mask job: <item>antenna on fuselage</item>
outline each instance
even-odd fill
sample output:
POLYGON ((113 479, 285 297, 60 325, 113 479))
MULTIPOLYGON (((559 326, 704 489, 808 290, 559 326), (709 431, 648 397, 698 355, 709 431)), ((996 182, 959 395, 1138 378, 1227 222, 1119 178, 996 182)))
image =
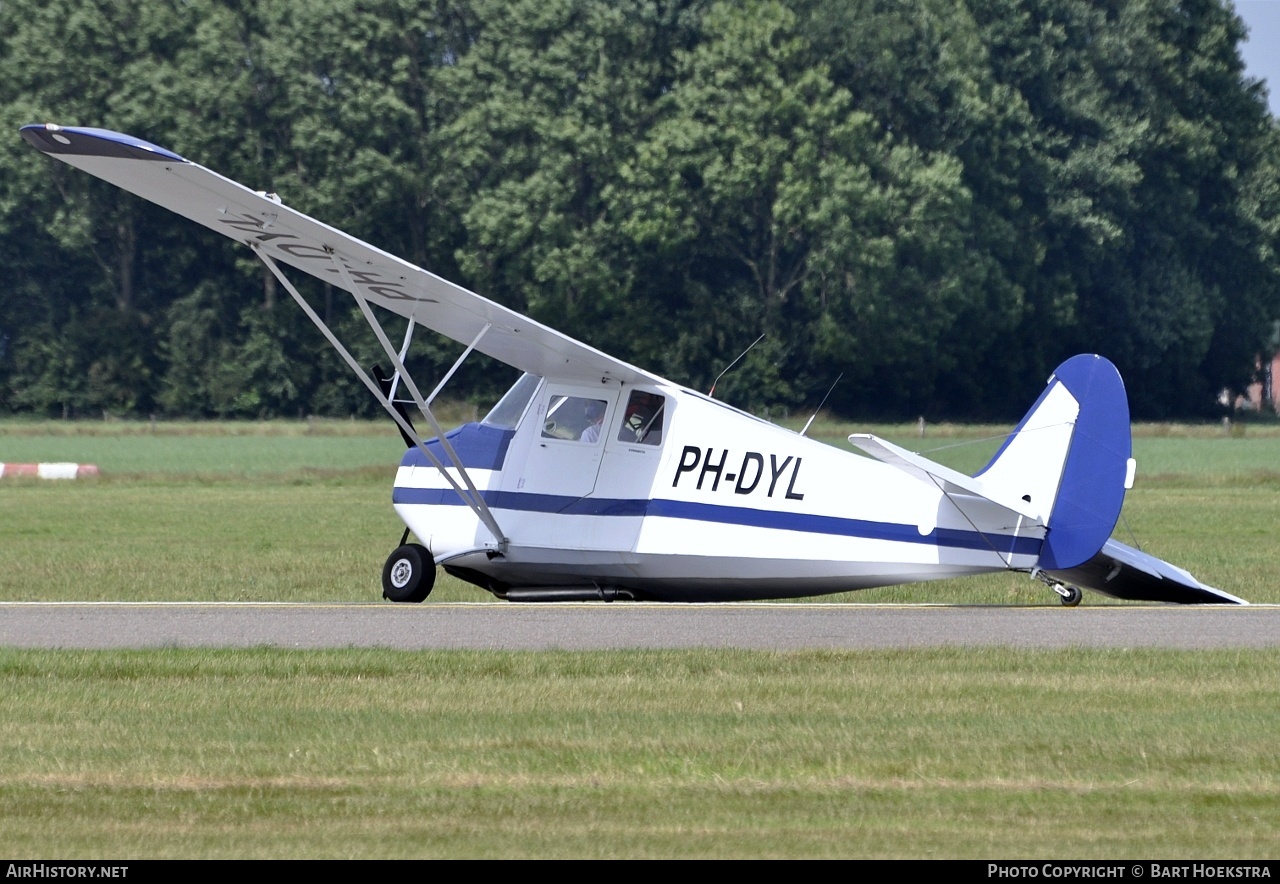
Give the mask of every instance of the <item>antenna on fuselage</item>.
POLYGON ((714 390, 719 381, 729 370, 746 356, 749 351, 765 337, 767 333, 763 333, 750 345, 717 376, 709 391, 708 396, 714 396, 714 390))
POLYGON ((815 411, 806 423, 800 433, 801 436, 805 436, 810 426, 818 414, 832 392, 843 376, 843 372, 841 372, 831 386, 815 411))

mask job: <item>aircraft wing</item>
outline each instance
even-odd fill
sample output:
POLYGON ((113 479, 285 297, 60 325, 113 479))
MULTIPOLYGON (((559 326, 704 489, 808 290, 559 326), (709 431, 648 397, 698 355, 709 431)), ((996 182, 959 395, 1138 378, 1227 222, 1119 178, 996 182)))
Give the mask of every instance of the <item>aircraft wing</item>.
POLYGON ((1062 582, 1079 585, 1119 599, 1167 602, 1185 604, 1249 604, 1245 600, 1202 583, 1185 570, 1114 540, 1108 540, 1093 558, 1074 568, 1047 572, 1062 582))
MULTIPOLYGON (((1083 587, 1120 599, 1191 604, 1248 604, 1244 600, 1202 583, 1187 571, 1110 538, 1095 555, 1081 564, 1069 569, 1044 571, 1059 581, 1083 587)), ((977 495, 1032 519, 1038 519, 1040 514, 1027 503, 1016 499, 1004 500, 983 485, 980 478, 973 478, 935 463, 919 455, 869 434, 854 434, 848 438, 852 444, 879 460, 892 465, 921 480, 935 485, 948 494, 958 493, 977 495)))
POLYGON ((561 380, 666 383, 663 379, 604 353, 288 207, 275 195, 254 191, 163 148, 114 131, 43 124, 23 127, 21 135, 39 150, 266 254, 345 290, 354 285, 366 300, 467 345, 489 326, 475 349, 525 372, 561 380))

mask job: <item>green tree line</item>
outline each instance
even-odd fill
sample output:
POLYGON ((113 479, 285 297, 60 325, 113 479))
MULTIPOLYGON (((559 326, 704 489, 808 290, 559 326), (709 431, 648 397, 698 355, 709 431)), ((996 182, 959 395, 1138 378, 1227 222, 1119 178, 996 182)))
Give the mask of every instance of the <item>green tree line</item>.
MULTIPOLYGON (((55 415, 239 416, 370 413, 377 406, 249 251, 33 151, 16 134, 21 125, 45 121, 120 130, 163 146, 439 274, 630 361, 702 390, 756 338, 765 336, 718 386, 717 395, 746 408, 813 406, 833 385, 828 407, 856 417, 1009 418, 1022 413, 1059 360, 1077 352, 1101 352, 1119 365, 1137 416, 1154 419, 1208 414, 1218 388, 1247 384, 1280 316, 1280 137, 1260 84, 1246 79, 1238 49, 1246 31, 1226 0, 144 0, 0 0, 0 180, 0 411, 55 415)), ((378 351, 347 294, 307 281, 304 292, 369 365, 378 351)), ((462 347, 419 333, 411 365, 427 381, 445 371, 462 347)), ((509 373, 473 358, 452 388, 483 398, 510 381, 509 373)))

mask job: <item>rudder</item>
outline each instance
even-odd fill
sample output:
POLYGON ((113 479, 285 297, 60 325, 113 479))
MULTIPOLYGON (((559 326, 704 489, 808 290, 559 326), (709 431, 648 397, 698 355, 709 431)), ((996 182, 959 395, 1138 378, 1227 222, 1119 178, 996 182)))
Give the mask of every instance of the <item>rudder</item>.
POLYGON ((976 477, 985 485, 1039 507, 1048 530, 1037 565, 1047 571, 1072 568, 1090 560, 1106 544, 1117 522, 1127 488, 1133 483, 1128 400, 1118 369, 1107 359, 1090 353, 1070 358, 1056 369, 1043 393, 990 463, 976 477))

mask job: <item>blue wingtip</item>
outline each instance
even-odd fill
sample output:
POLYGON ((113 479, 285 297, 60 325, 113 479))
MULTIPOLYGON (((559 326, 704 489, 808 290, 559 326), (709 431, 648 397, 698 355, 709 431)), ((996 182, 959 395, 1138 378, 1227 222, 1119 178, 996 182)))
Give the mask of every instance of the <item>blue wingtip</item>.
POLYGON ((135 137, 109 130, 83 127, 64 127, 53 124, 33 124, 22 127, 20 131, 21 136, 40 151, 51 154, 90 156, 114 158, 186 162, 180 155, 135 137))

